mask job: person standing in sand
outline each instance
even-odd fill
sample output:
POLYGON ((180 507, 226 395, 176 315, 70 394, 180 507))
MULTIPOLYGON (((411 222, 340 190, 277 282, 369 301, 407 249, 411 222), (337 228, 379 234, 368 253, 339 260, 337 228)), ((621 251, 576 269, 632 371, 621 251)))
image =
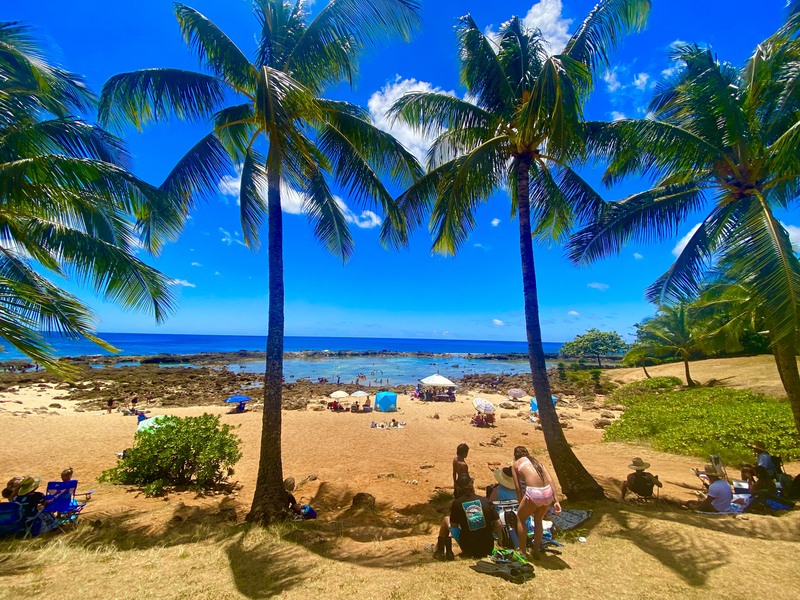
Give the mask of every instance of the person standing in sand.
POLYGON ((554 485, 549 473, 539 461, 529 455, 527 448, 519 446, 514 449, 514 462, 512 466, 512 472, 517 498, 520 502, 517 514, 517 531, 520 550, 523 555, 526 551, 527 541, 527 529, 526 522, 529 516, 533 516, 534 522, 533 558, 539 558, 543 533, 543 519, 549 508, 553 506, 556 514, 561 514, 561 507, 556 497, 554 485))
POLYGON ((466 443, 458 444, 457 450, 457 454, 453 461, 453 484, 455 489, 456 482, 460 476, 464 475, 464 476, 469 477, 469 469, 466 460, 469 451, 469 447, 466 443))

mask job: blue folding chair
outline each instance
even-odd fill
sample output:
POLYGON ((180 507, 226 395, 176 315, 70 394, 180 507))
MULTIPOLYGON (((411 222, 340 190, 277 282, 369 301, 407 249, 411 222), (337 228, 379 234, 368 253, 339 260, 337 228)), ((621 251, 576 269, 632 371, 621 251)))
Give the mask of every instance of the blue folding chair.
POLYGON ((70 480, 66 481, 54 481, 47 484, 46 497, 48 501, 43 510, 44 513, 51 515, 56 519, 57 528, 61 529, 63 525, 74 524, 77 520, 80 513, 90 498, 94 490, 81 494, 76 494, 78 480, 70 480), (76 499, 76 496, 82 496, 84 501, 80 502, 76 499))
POLYGON ((0 536, 12 535, 25 532, 25 520, 22 506, 15 502, 4 502, 0 504, 0 536))

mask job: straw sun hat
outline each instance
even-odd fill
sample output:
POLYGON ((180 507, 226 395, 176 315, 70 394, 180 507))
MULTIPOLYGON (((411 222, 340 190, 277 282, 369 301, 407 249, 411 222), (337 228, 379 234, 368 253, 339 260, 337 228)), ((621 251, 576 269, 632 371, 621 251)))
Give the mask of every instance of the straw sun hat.
POLYGON ((644 470, 650 467, 650 464, 646 462, 640 457, 634 457, 632 462, 629 466, 630 469, 637 470, 644 470))
POLYGON ((26 476, 21 480, 19 488, 17 492, 19 496, 25 495, 35 490, 39 486, 41 479, 30 476, 26 476))
POLYGON ((760 441, 755 441, 752 443, 747 445, 752 449, 761 452, 766 452, 766 450, 764 442, 760 441))
POLYGON ((514 489, 515 485, 513 480, 513 476, 511 472, 511 467, 506 467, 502 468, 498 468, 493 471, 493 475, 498 483, 505 488, 514 489))

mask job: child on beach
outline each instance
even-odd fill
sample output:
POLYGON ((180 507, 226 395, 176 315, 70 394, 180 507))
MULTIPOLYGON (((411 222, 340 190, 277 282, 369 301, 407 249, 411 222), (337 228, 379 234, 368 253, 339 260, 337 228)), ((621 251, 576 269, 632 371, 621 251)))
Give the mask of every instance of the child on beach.
POLYGON ((469 469, 466 460, 469 450, 467 443, 458 444, 457 450, 457 454, 453 461, 453 476, 454 488, 459 476, 463 475, 469 478, 469 469))

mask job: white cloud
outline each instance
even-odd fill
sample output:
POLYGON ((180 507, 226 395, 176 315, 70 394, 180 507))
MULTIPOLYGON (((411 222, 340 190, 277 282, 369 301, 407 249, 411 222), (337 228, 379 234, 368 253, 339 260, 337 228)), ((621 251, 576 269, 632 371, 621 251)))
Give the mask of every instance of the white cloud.
POLYGON ((220 272, 219 271, 215 271, 214 274, 216 276, 220 276, 220 272))
POLYGON ((633 81, 633 86, 640 91, 644 91, 647 87, 650 77, 648 73, 643 72, 635 75, 633 81))
MULTIPOLYGON (((240 192, 241 186, 242 164, 235 166, 236 176, 225 175, 218 183, 218 189, 223 196, 235 198, 237 205, 240 204, 240 192)), ((281 205, 282 211, 291 214, 302 214, 304 199, 302 195, 282 182, 281 187, 281 205)), ((259 191, 262 198, 266 198, 267 194, 266 181, 259 191)))
POLYGON ((476 243, 472 245, 474 246, 472 247, 486 251, 489 251, 490 249, 491 248, 480 243, 476 243))
POLYGON ((634 253, 633 256, 635 260, 641 260, 645 257, 643 255, 637 252, 638 253, 634 253))
POLYGON ((597 282, 592 282, 588 284, 587 283, 587 287, 598 290, 603 292, 609 289, 610 286, 608 284, 597 282))
POLYGON ((676 257, 680 255, 693 236, 701 226, 701 223, 698 223, 684 236, 679 240, 674 248, 673 247, 672 254, 676 257))
POLYGON ((608 93, 613 93, 624 87, 618 78, 617 71, 617 67, 615 67, 610 70, 605 71, 602 77, 607 86, 608 93))
POLYGON ((202 264, 198 262, 192 262, 191 265, 193 267, 202 267, 202 264))
POLYGON ((431 83, 410 78, 404 79, 398 74, 395 79, 371 95, 367 103, 371 119, 376 127, 391 134, 421 161, 425 162, 426 154, 436 135, 425 135, 406 124, 388 117, 386 113, 397 100, 406 93, 418 91, 433 93, 441 93, 453 96, 457 95, 452 91, 446 91, 438 87, 434 87, 431 83))
POLYGON ((571 310, 566 313, 570 316, 580 316, 580 314, 579 312, 574 310, 571 310))
POLYGON ((689 43, 685 41, 680 39, 676 39, 669 44, 669 49, 671 50, 675 50, 679 48, 688 44, 689 43))
POLYGON ((788 224, 781 222, 781 223, 786 230, 788 234, 793 247, 794 251, 800 253, 800 227, 788 224))
POLYGON ((348 208, 342 199, 337 196, 334 196, 335 201, 342 211, 346 222, 354 224, 358 227, 364 229, 369 229, 377 227, 381 225, 382 219, 375 213, 369 210, 364 210, 358 215, 348 208))
POLYGON ((172 279, 169 283, 170 285, 174 285, 183 287, 196 288, 196 285, 186 280, 182 279, 172 279))
POLYGON ((612 120, 612 121, 616 121, 624 119, 628 118, 627 117, 624 112, 616 111, 611 111, 610 115, 612 120))
POLYGON ((498 319, 494 318, 496 319, 492 319, 493 326, 494 325, 500 327, 504 326, 505 324, 502 320, 498 319))
POLYGON ((234 232, 233 236, 226 230, 221 227, 220 226, 219 231, 222 235, 220 241, 229 246, 235 243, 245 246, 247 245, 239 238, 239 232, 234 232))
POLYGON ((491 225, 494 227, 496 227, 500 224, 501 220, 498 218, 493 218, 491 221, 491 225))
POLYGON ((570 37, 569 28, 573 20, 562 18, 563 5, 561 0, 541 0, 533 5, 523 19, 523 24, 527 27, 533 29, 539 29, 544 37, 550 44, 550 52, 554 54, 562 51, 570 37))

